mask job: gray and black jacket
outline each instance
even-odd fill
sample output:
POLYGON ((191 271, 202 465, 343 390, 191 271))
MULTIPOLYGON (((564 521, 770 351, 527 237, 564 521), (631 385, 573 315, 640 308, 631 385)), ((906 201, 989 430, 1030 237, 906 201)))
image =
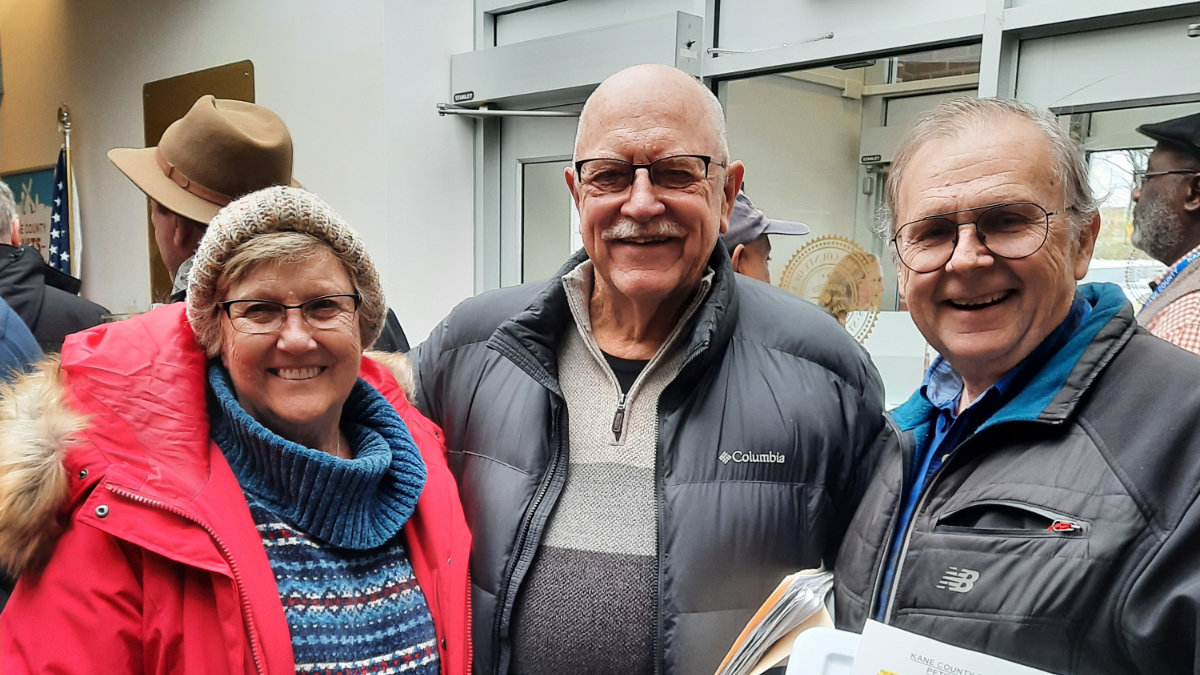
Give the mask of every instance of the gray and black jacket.
MULTIPOLYGON (((832 561, 874 461, 867 453, 882 424, 882 384, 869 358, 834 319, 806 301, 733 272, 725 249, 717 246, 709 263, 715 271, 711 293, 686 324, 684 366, 659 399, 656 477, 658 504, 658 598, 655 652, 660 673, 711 673, 746 621, 786 573, 832 561)), ((473 539, 472 562, 475 661, 477 673, 507 673, 510 667, 513 608, 563 486, 568 463, 567 414, 557 377, 557 347, 563 332, 574 324, 560 277, 586 259, 582 250, 550 280, 487 293, 461 303, 413 354, 418 373, 418 406, 443 428, 473 539)))
POLYGON ((37 250, 28 246, 18 248, 0 243, 0 295, 18 314, 34 335, 44 352, 60 352, 65 336, 100 324, 108 310, 102 306, 78 296, 81 281, 46 264, 37 250))
MULTIPOLYGON (((1077 291, 1093 308, 1078 330, 1011 401, 958 446, 924 488, 896 564, 884 620, 900 628, 1056 673, 1198 673, 1200 632, 1200 359, 1137 328, 1130 306, 1116 285, 1090 284, 1077 291)), ((885 556, 891 545, 902 495, 911 488, 914 449, 936 415, 920 393, 895 410, 876 443, 883 457, 842 546, 836 581, 836 619, 839 627, 858 630, 876 614, 885 556)))

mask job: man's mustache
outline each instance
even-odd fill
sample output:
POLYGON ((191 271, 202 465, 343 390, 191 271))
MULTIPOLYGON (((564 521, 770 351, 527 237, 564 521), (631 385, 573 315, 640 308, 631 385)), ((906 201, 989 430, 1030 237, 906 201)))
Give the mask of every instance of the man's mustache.
POLYGON ((687 233, 685 228, 673 222, 665 220, 655 221, 645 224, 626 219, 622 219, 615 225, 601 232, 600 236, 603 241, 644 237, 685 237, 687 233))

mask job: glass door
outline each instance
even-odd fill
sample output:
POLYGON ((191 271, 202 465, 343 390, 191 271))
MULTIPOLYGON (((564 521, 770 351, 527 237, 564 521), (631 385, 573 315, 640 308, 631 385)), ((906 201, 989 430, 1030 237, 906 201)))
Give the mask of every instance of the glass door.
POLYGON ((578 117, 506 117, 500 124, 500 285, 507 286, 550 276, 567 260, 579 240, 572 216, 574 205, 564 179, 563 170, 570 164, 578 117))

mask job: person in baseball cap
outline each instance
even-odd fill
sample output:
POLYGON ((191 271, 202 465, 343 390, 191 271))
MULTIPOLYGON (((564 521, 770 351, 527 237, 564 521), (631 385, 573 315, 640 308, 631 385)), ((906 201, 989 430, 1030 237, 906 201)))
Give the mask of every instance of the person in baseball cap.
POLYGON ((744 192, 738 192, 727 231, 720 237, 730 254, 733 268, 736 272, 771 284, 768 265, 771 248, 769 234, 800 235, 808 234, 811 230, 806 224, 768 218, 749 199, 744 192))
POLYGON ((1131 197, 1134 202, 1132 244, 1171 268, 1153 284, 1153 292, 1139 313, 1137 321, 1155 335, 1195 353, 1200 353, 1200 332, 1196 328, 1200 319, 1200 265, 1193 264, 1200 256, 1200 112, 1190 115, 1137 127, 1138 131, 1158 142, 1148 158, 1147 169, 1134 171, 1134 187, 1131 197))
POLYGON ((151 216, 157 245, 174 283, 171 298, 172 302, 185 300, 190 263, 208 223, 222 207, 241 196, 274 185, 297 185, 292 176, 293 154, 292 139, 282 119, 267 108, 251 103, 205 95, 196 101, 186 115, 169 126, 156 147, 111 149, 107 157, 152 201, 151 216))

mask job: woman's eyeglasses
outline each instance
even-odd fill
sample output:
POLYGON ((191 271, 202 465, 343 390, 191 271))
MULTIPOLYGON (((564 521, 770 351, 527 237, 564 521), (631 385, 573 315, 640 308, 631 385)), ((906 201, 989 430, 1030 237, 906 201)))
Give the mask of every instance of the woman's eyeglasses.
POLYGON ((268 334, 280 330, 285 323, 287 310, 299 309, 306 324, 317 330, 329 330, 347 326, 362 302, 359 294, 334 294, 314 298, 297 305, 287 305, 274 301, 258 299, 245 299, 229 300, 216 303, 225 311, 234 329, 245 334, 268 334))

